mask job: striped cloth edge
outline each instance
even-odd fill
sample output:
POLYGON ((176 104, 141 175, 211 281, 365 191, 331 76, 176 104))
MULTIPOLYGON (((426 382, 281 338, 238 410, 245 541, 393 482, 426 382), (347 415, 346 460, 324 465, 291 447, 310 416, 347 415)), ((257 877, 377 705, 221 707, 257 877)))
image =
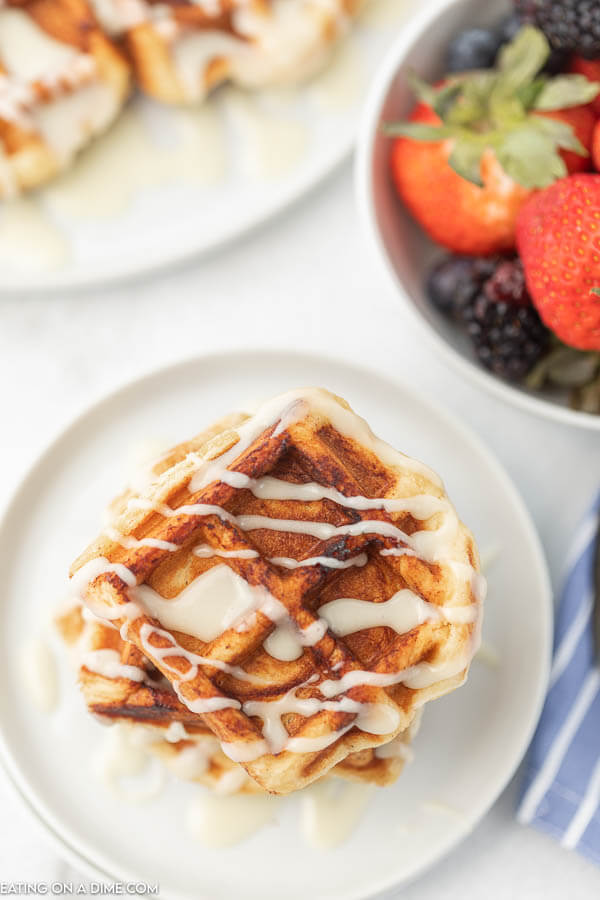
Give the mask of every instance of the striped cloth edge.
POLYGON ((565 848, 574 848, 600 865, 600 670, 595 662, 593 628, 595 539, 600 520, 600 494, 575 533, 567 561, 567 573, 556 621, 553 661, 546 700, 528 755, 517 817, 522 824, 530 824, 558 839, 565 848))

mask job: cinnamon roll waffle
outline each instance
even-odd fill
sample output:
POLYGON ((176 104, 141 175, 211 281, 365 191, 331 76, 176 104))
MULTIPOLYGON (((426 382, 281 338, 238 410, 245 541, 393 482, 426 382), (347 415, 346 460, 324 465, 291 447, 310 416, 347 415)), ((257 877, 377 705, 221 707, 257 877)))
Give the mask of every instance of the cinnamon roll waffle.
MULTIPOLYGON (((221 751, 262 788, 277 794, 297 790, 365 751, 376 751, 408 730, 423 704, 462 685, 478 643, 484 587, 473 537, 458 518, 435 473, 380 441, 344 401, 321 389, 294 390, 263 405, 254 415, 231 417, 166 455, 141 483, 121 496, 113 508, 113 521, 72 567, 72 588, 92 614, 104 621, 105 637, 112 628, 119 663, 161 674, 155 690, 169 690, 169 721, 200 721, 219 741, 221 751)), ((158 707, 152 689, 138 673, 132 693, 109 700, 149 711, 158 707)))
POLYGON ((122 55, 102 31, 84 0, 9 0, 0 4, 0 197, 12 196, 22 190, 38 186, 69 165, 73 158, 94 136, 107 128, 120 111, 129 90, 129 66, 122 55))
POLYGON ((210 90, 227 79, 245 88, 296 83, 312 75, 325 64, 336 41, 347 29, 361 0, 199 0, 169 0, 159 3, 148 0, 92 0, 98 19, 108 33, 122 39, 132 61, 139 85, 150 95, 166 103, 191 103, 201 101, 210 90))

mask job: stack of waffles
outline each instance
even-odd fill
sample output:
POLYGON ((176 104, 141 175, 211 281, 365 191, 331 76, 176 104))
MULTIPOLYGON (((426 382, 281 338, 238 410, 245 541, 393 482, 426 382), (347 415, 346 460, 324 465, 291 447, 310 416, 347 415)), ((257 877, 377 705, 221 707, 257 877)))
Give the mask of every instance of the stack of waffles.
POLYGON ((379 440, 343 400, 320 388, 291 391, 264 404, 252 415, 232 415, 164 455, 110 505, 110 524, 72 566, 73 605, 58 618, 65 641, 78 649, 79 680, 90 712, 104 720, 125 721, 152 734, 152 748, 177 772, 220 790, 288 794, 330 774, 388 785, 399 775, 424 704, 462 685, 479 640, 484 588, 473 538, 457 516, 434 472, 379 440))
POLYGON ((133 80, 149 95, 169 104, 201 102, 214 87, 228 80, 249 89, 302 81, 317 71, 327 60, 336 41, 347 30, 359 0, 167 0, 161 3, 143 0, 0 0, 0 199, 40 185, 70 165, 76 154, 116 119, 130 92, 133 80))

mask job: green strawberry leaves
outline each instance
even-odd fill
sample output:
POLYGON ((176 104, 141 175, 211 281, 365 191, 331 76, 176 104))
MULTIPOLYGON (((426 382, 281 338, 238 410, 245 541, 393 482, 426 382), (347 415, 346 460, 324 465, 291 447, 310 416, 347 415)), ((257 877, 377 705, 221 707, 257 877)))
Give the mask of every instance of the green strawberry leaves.
POLYGON ((555 338, 553 347, 550 351, 531 371, 526 379, 526 384, 530 389, 539 390, 547 384, 565 389, 582 389, 594 382, 600 374, 600 353, 593 351, 582 351, 566 345, 555 338))
POLYGON ((528 124, 533 128, 546 135, 561 149, 573 151, 582 155, 586 155, 586 150, 575 134, 570 124, 561 120, 538 116, 533 116, 528 120, 528 124))
POLYGON ((462 89, 461 81, 451 78, 446 81, 444 85, 439 88, 435 88, 417 76, 414 72, 410 71, 407 75, 407 79, 413 91, 419 100, 432 107, 437 114, 443 119, 451 107, 453 102, 462 89))
POLYGON ((600 296, 600 288, 592 288, 591 291, 591 293, 595 294, 599 296, 600 296))
POLYGON ((558 110, 588 103, 594 100, 600 91, 596 83, 589 81, 585 76, 575 74, 558 76, 545 83, 535 99, 534 108, 540 110, 558 110))
POLYGON ((391 136, 403 136, 418 141, 432 142, 451 139, 449 165, 466 180, 481 186, 481 159, 486 149, 492 149, 507 175, 526 188, 542 188, 568 173, 559 151, 568 150, 586 157, 587 151, 578 139, 572 126, 566 122, 542 116, 537 113, 565 109, 591 102, 600 92, 600 85, 591 82, 581 75, 560 75, 552 78, 540 72, 550 53, 550 47, 543 33, 532 26, 522 27, 513 40, 501 49, 494 69, 470 72, 451 76, 438 88, 429 85, 412 73, 409 80, 418 98, 433 109, 441 121, 441 125, 426 125, 415 121, 384 124, 384 132, 391 136))
POLYGON ((451 130, 443 127, 414 122, 400 122, 386 125, 384 129, 386 135, 394 137, 408 137, 416 141, 429 142, 439 141, 452 135, 451 130))
POLYGON ((504 170, 514 181, 526 186, 546 187, 567 174, 567 168, 561 156, 555 152, 556 143, 552 136, 534 122, 524 121, 522 124, 508 132, 495 149, 497 159, 504 170))
POLYGON ((483 186, 480 173, 481 156, 483 151, 480 141, 474 140, 464 139, 460 141, 455 141, 449 157, 448 162, 452 169, 459 175, 469 181, 479 186, 483 186))
POLYGON ((513 40, 502 48, 498 55, 494 90, 505 95, 514 94, 521 88, 529 84, 543 67, 550 54, 550 46, 542 31, 531 26, 525 26, 518 31, 513 40))

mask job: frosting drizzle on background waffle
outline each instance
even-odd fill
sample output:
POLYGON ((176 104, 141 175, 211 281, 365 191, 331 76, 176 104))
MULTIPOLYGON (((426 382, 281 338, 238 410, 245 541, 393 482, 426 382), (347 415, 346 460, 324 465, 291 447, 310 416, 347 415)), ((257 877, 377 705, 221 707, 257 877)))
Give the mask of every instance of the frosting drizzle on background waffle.
MULTIPOLYGON (((267 403, 253 416, 226 420, 189 445, 183 445, 157 465, 142 495, 132 491, 121 497, 109 529, 74 565, 73 587, 94 615, 120 628, 122 640, 131 641, 171 683, 183 705, 211 729, 230 758, 243 763, 249 774, 266 789, 284 794, 316 779, 353 752, 387 743, 407 728, 423 703, 461 684, 477 646, 484 586, 473 541, 444 494, 440 480, 429 469, 380 441, 343 401, 320 389, 292 391, 267 403), (230 590, 221 621, 206 613, 230 590)), ((105 672, 106 660, 88 662, 105 672)))
POLYGON ((11 196, 23 189, 35 187, 69 165, 74 157, 93 137, 106 129, 118 114, 129 90, 129 68, 123 57, 101 30, 84 0, 23 0, 13 3, 0 1, 0 196, 11 196))
POLYGON ((250 89, 283 83, 295 83, 312 75, 325 63, 337 39, 348 30, 352 15, 359 6, 358 0, 202 0, 155 3, 148 0, 91 0, 96 14, 107 33, 123 40, 141 88, 159 100, 170 103, 197 102, 219 83, 229 80, 250 89))

